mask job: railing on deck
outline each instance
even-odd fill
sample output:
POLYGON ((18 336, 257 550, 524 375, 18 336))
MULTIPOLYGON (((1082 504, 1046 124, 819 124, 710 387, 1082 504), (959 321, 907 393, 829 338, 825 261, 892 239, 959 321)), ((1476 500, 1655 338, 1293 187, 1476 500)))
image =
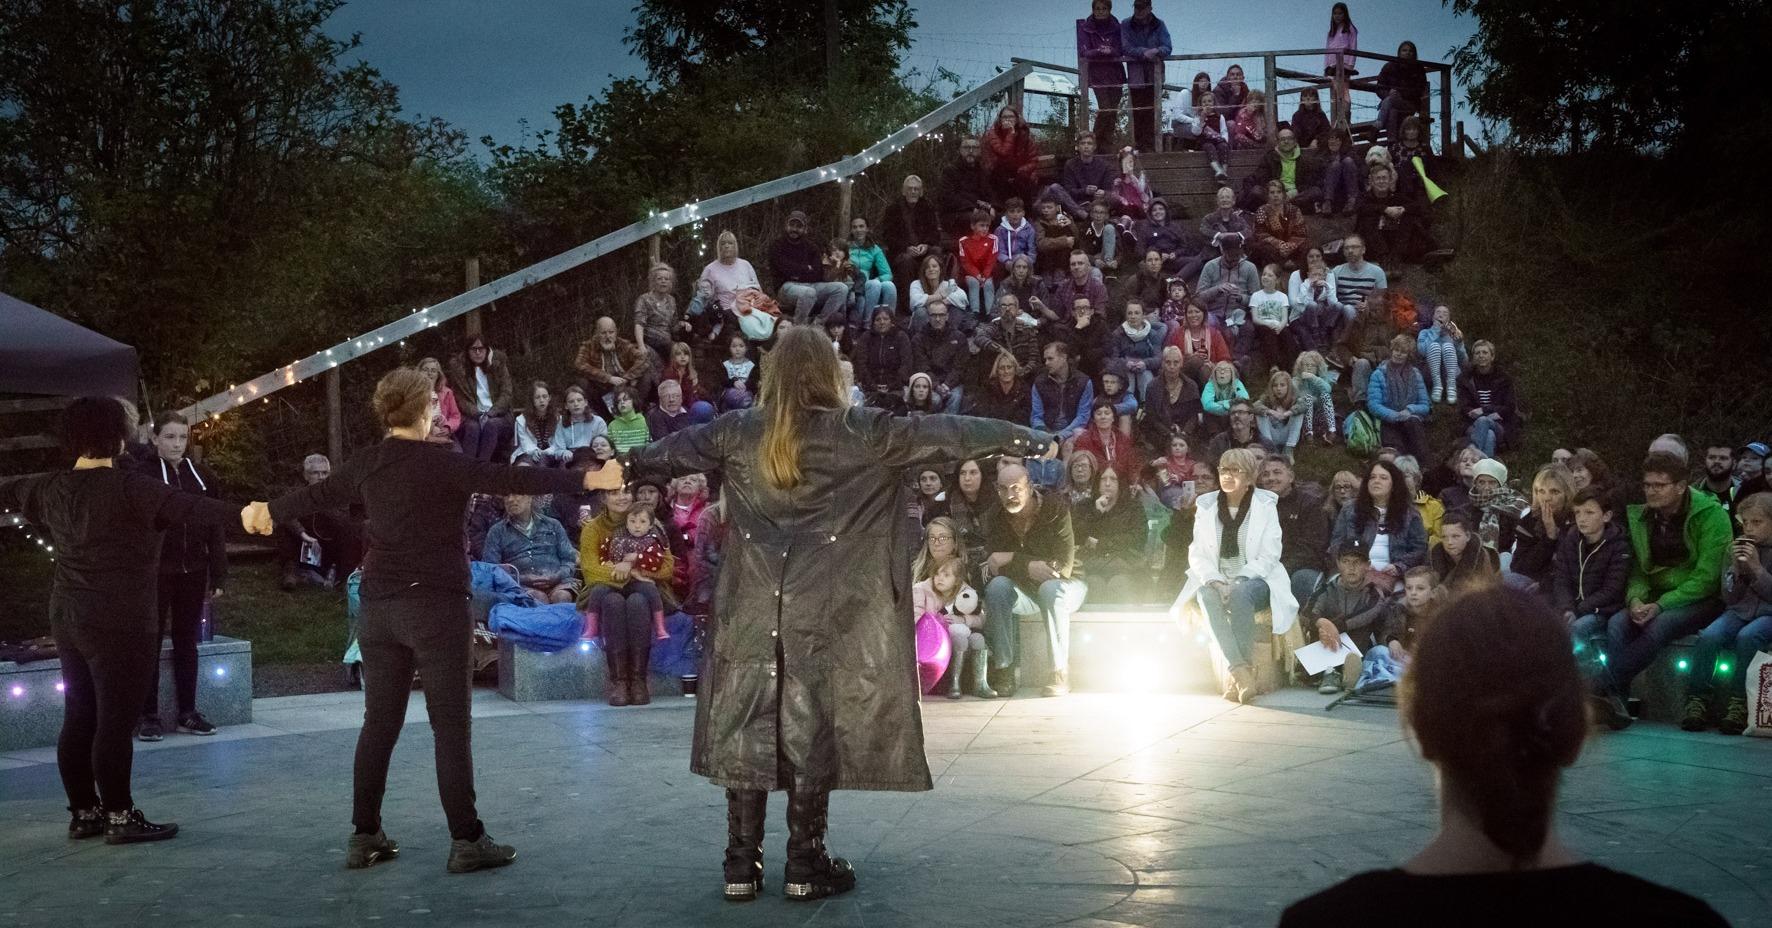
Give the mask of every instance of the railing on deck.
POLYGON ((1022 84, 1035 65, 1018 62, 999 75, 966 92, 864 150, 839 161, 667 211, 623 227, 563 253, 531 265, 389 323, 230 388, 180 410, 194 421, 214 417, 319 374, 326 374, 331 418, 336 420, 338 407, 337 367, 509 295, 649 237, 751 205, 829 183, 839 183, 841 210, 848 211, 850 178, 998 94, 1007 92, 1019 106, 1022 84))
MULTIPOLYGON (((1122 63, 1146 63, 1154 65, 1156 82, 1165 92, 1188 92, 1189 86, 1167 83, 1165 63, 1230 59, 1262 62, 1262 86, 1267 99, 1267 128, 1270 139, 1278 129, 1278 97, 1323 88, 1332 90, 1330 105, 1326 110, 1334 120, 1335 101, 1347 98, 1351 90, 1362 90, 1377 94, 1376 76, 1349 76, 1338 63, 1335 75, 1325 75, 1320 67, 1313 70, 1300 70, 1280 67, 1279 58, 1310 57, 1321 63, 1329 49, 1295 49, 1285 50, 1177 54, 1150 63, 1141 58, 1121 58, 1122 63), (1281 78, 1302 82, 1299 86, 1279 88, 1281 78)), ((1453 135, 1452 67, 1449 63, 1416 60, 1426 72, 1438 75, 1437 97, 1441 155, 1457 157, 1467 146, 1453 135)), ((1016 58, 1011 61, 1030 64, 1042 69, 1068 72, 1078 76, 1078 95, 1074 127, 1077 132, 1089 131, 1091 102, 1086 71, 1091 60, 1079 56, 1076 68, 1016 58)), ((1146 117, 1154 121, 1153 139, 1163 137, 1163 97, 1160 93, 1146 117)), ((1342 50, 1342 55, 1388 63, 1403 60, 1393 55, 1355 50, 1342 50)), ((1133 120, 1142 116, 1132 105, 1128 87, 1127 104, 1133 120)), ((1353 124, 1350 113, 1338 114, 1353 124)), ((1253 86, 1255 81, 1246 74, 1245 80, 1253 86)))

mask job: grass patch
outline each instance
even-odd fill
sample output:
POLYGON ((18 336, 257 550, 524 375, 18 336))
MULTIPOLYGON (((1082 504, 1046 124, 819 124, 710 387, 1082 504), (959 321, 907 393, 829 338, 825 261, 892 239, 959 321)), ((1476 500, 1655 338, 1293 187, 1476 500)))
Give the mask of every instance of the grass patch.
MULTIPOLYGON (((346 643, 346 611, 343 593, 303 587, 285 594, 278 586, 279 572, 269 559, 233 563, 223 597, 213 607, 218 633, 252 642, 254 667, 338 662, 346 643)), ((0 639, 30 638, 49 634, 48 603, 54 565, 33 546, 12 545, 0 553, 0 639)))

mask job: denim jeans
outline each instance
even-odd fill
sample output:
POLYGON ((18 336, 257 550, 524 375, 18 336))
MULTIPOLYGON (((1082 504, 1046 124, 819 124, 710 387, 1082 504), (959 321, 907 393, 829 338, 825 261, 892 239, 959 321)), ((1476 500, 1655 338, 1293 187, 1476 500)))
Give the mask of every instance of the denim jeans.
POLYGON ((822 320, 841 310, 848 298, 849 289, 846 284, 838 282, 802 283, 791 282, 782 285, 778 296, 781 304, 793 303, 793 319, 796 324, 805 324, 814 319, 822 320))
POLYGON ((997 575, 986 586, 984 598, 986 619, 985 636, 991 647, 993 667, 1000 669, 1018 663, 1020 658, 1019 615, 1039 613, 1044 620, 1054 671, 1067 671, 1071 616, 1080 607, 1087 592, 1086 582, 1077 578, 1057 578, 1041 583, 1036 596, 1032 597, 1010 578, 997 575))
POLYGON ((943 406, 943 412, 947 414, 959 414, 963 400, 963 386, 956 386, 951 389, 943 406))
POLYGON ((1467 433, 1472 443, 1487 456, 1493 456, 1496 452, 1500 439, 1504 432, 1502 426, 1496 421, 1484 416, 1472 422, 1467 433))
POLYGON ((898 313, 898 283, 876 278, 861 287, 861 299, 850 299, 849 304, 849 325, 867 329, 869 321, 874 321, 874 306, 893 306, 893 312, 898 313))
POLYGON ((1351 157, 1341 157, 1325 169, 1322 202, 1327 203, 1331 210, 1352 212, 1357 208, 1361 189, 1359 168, 1351 157))
POLYGON ((1640 626, 1633 622, 1628 610, 1619 611, 1609 618, 1607 630, 1607 676, 1614 692, 1621 697, 1628 695, 1631 683, 1638 674, 1652 664, 1661 649, 1676 639, 1699 631, 1711 617, 1718 613, 1720 604, 1715 600, 1706 600, 1664 610, 1648 623, 1640 626))
MULTIPOLYGON (((1724 681, 1740 681, 1757 652, 1772 649, 1772 613, 1757 616, 1750 620, 1732 612, 1725 612, 1701 631, 1693 655, 1687 696, 1710 699, 1718 678, 1724 681), (1719 655, 1733 654, 1732 660, 1720 664, 1719 655)), ((1742 695, 1739 682, 1728 682, 1726 687, 1734 697, 1742 695)))
POLYGON ((995 303, 996 291, 994 278, 988 276, 983 278, 967 276, 964 278, 971 312, 979 316, 995 312, 995 303))
POLYGON ((1222 600, 1214 590, 1202 587, 1198 598, 1222 653, 1231 667, 1252 665, 1255 639, 1255 613, 1269 608, 1270 592, 1266 581, 1256 578, 1242 578, 1232 581, 1230 596, 1222 600))
POLYGON ((1284 421, 1278 422, 1265 415, 1257 415, 1257 425, 1260 436, 1276 448, 1284 451, 1296 448, 1299 442, 1305 420, 1304 415, 1293 415, 1284 421))
POLYGON ((1296 601, 1302 609, 1323 578, 1323 572, 1312 568, 1301 568, 1291 572, 1291 588, 1296 601))

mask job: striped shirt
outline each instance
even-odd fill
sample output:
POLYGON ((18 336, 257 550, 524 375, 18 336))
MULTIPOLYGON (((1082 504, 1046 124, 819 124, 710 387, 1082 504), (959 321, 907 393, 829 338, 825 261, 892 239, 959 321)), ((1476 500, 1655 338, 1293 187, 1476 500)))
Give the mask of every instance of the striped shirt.
POLYGON ((1355 270, 1350 263, 1335 267, 1331 272, 1336 285, 1337 294, 1344 304, 1359 306, 1363 304, 1368 293, 1375 289, 1388 288, 1388 280, 1385 271, 1375 263, 1363 261, 1361 267, 1355 270))

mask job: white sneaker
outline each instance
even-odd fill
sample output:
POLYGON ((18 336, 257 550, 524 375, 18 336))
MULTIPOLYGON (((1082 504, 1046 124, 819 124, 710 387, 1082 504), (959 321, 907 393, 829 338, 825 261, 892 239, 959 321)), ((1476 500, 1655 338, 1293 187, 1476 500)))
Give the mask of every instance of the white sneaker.
POLYGON ((1444 403, 1444 391, 1443 387, 1439 385, 1435 385, 1432 390, 1431 397, 1431 402, 1436 403, 1444 403))
POLYGON ((1455 387, 1447 386, 1445 393, 1445 400, 1448 405, 1455 405, 1458 403, 1458 399, 1455 387))

